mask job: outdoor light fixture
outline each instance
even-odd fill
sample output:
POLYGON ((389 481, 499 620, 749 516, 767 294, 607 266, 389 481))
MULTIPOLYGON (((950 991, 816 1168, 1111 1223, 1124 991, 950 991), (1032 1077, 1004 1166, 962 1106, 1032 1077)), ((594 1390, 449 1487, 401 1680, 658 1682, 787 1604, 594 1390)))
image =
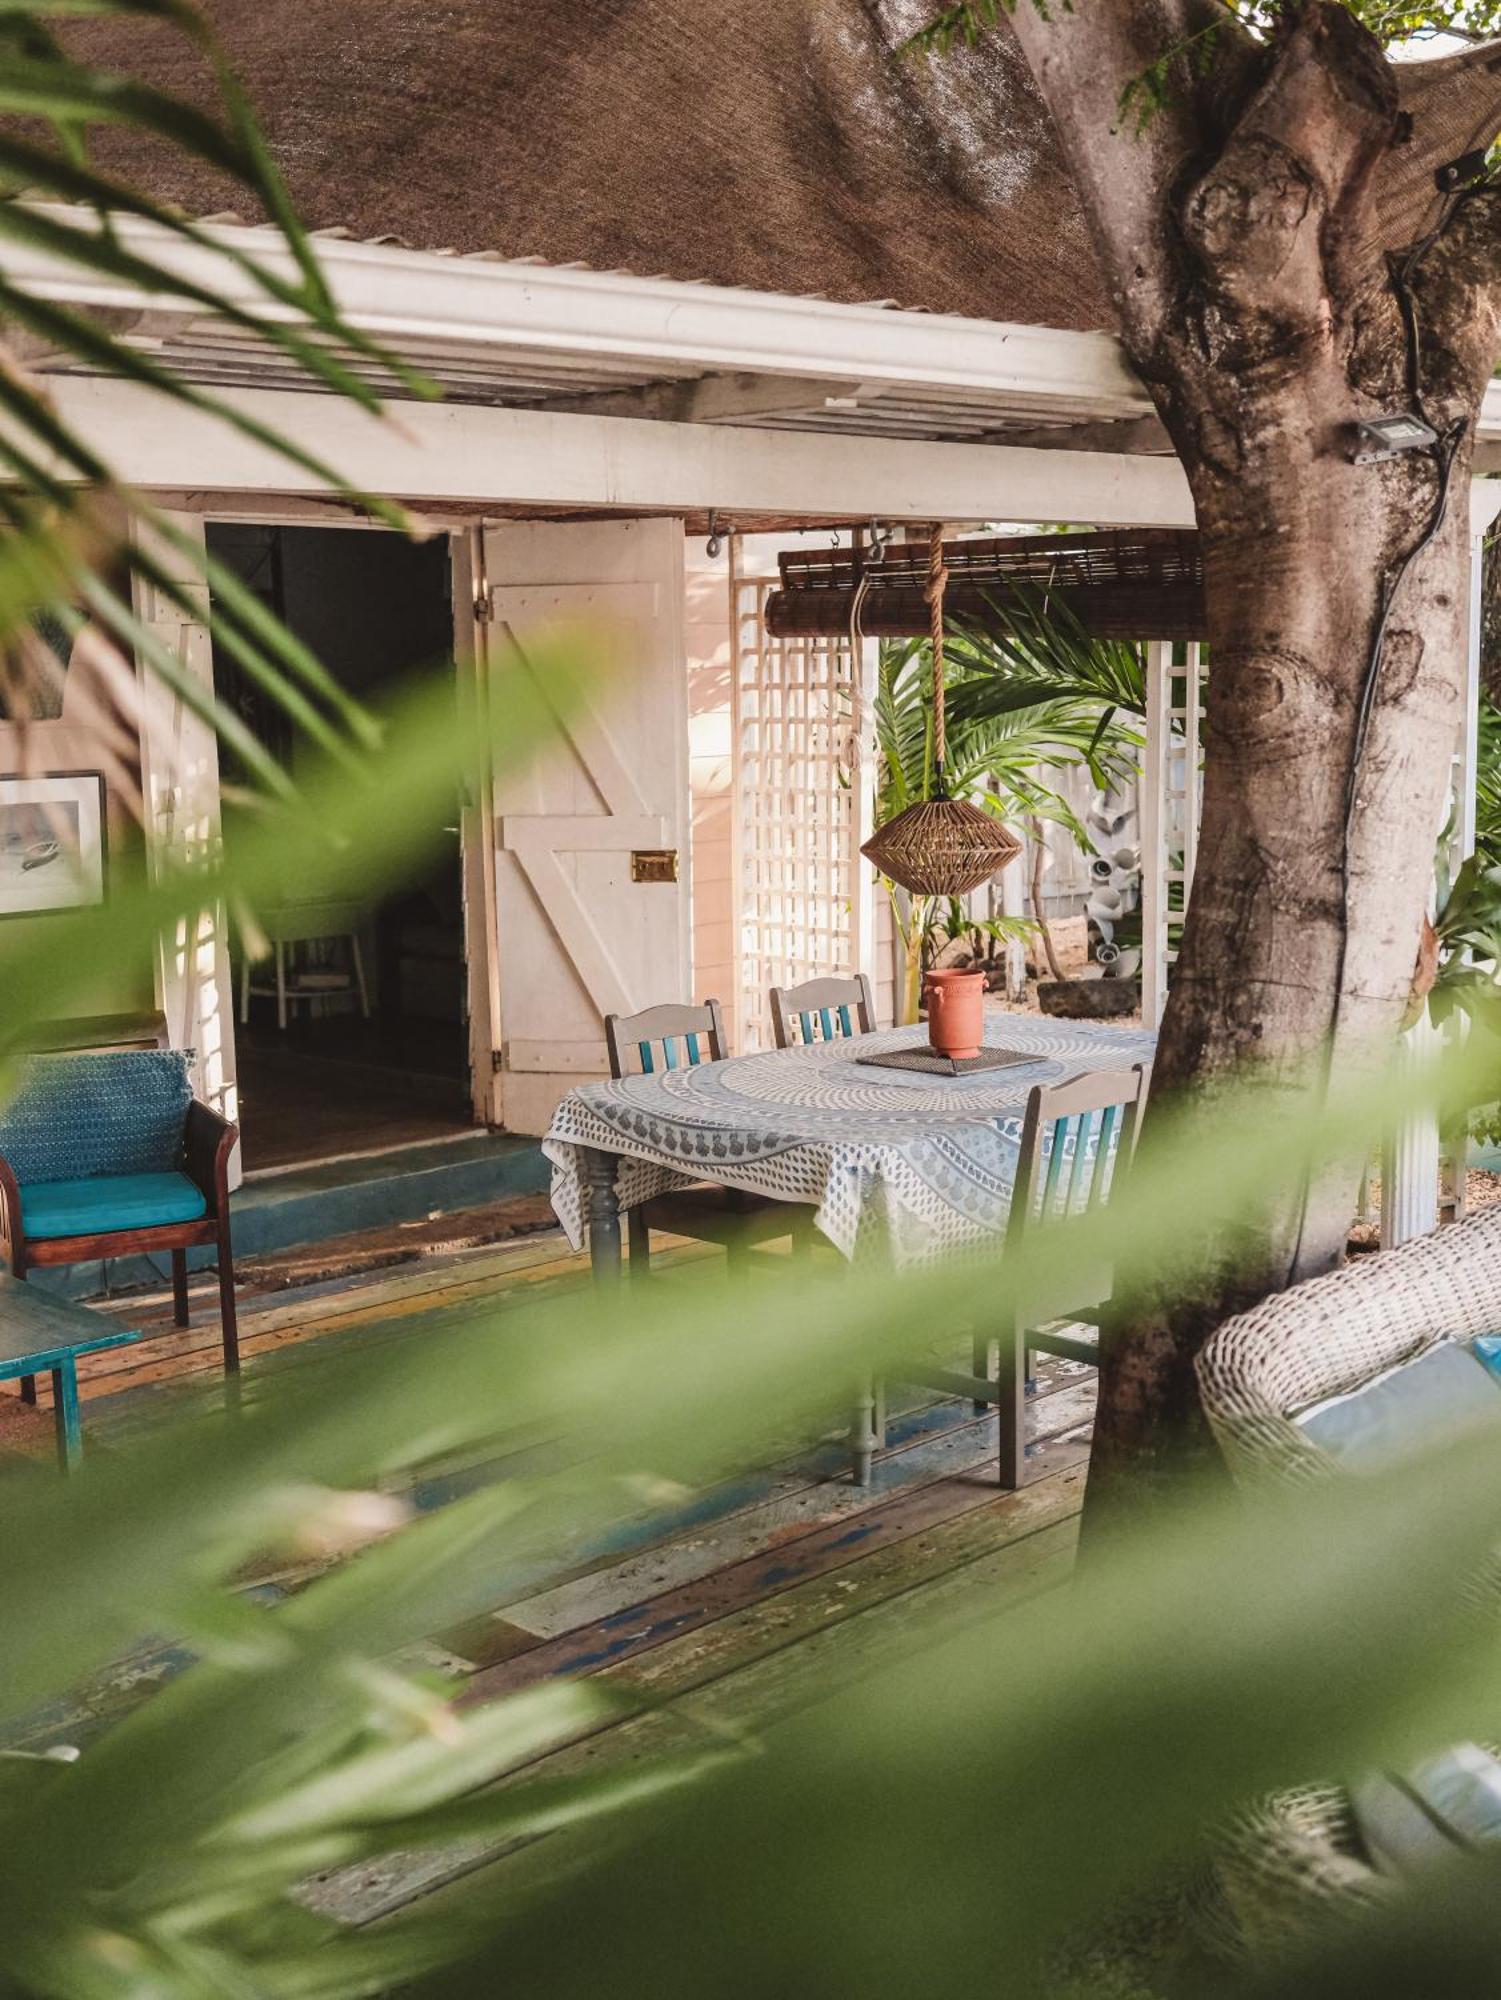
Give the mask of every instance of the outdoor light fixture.
POLYGON ((1412 413, 1402 412, 1359 422, 1354 426, 1355 440, 1350 460, 1356 464, 1369 464, 1389 460, 1411 451, 1430 448, 1438 442, 1438 433, 1427 423, 1412 413))

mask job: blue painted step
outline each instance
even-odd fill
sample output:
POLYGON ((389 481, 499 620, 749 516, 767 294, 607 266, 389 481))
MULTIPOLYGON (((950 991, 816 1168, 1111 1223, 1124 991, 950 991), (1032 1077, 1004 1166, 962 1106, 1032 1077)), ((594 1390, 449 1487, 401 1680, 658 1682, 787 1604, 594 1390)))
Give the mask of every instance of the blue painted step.
MULTIPOLYGON (((535 1139, 479 1132, 452 1140, 408 1145, 360 1158, 279 1170, 247 1180, 231 1200, 233 1240, 237 1260, 352 1233, 547 1190, 550 1170, 535 1139)), ((29 1281, 78 1299, 168 1282, 170 1270, 168 1257, 138 1256, 35 1272, 29 1281)), ((199 1269, 214 1262, 211 1247, 189 1252, 189 1265, 199 1269)))

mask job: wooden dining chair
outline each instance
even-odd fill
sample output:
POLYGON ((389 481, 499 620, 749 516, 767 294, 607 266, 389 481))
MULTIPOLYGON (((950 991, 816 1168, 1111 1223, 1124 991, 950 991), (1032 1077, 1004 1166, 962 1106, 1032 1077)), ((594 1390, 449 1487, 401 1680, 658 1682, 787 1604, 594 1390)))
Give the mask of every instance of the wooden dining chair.
MULTIPOLYGON (((735 1188, 708 1184, 657 1195, 627 1210, 630 1276, 638 1281, 650 1274, 650 1232, 655 1230, 720 1245, 726 1250, 731 1269, 743 1269, 754 1244, 790 1236, 799 1247, 806 1247, 813 1212, 802 1204, 791 1204, 735 1188)), ((719 1001, 711 999, 699 1006, 664 1004, 630 1015, 606 1015, 605 1032, 612 1078, 660 1074, 727 1059, 730 1052, 719 1001)))
MULTIPOLYGON (((1127 1071, 1087 1073, 1032 1089, 1025 1112, 1017 1171, 1005 1238, 1005 1251, 1012 1252, 1032 1233, 1097 1208, 1107 1200, 1134 1151, 1149 1069, 1140 1063, 1127 1071)), ((1053 1277, 1042 1294, 1013 1297, 1000 1334, 976 1334, 970 1376, 944 1371, 923 1372, 925 1384, 971 1396, 978 1410, 994 1404, 998 1409, 1000 1485, 1013 1490, 1025 1483, 1027 1404, 1032 1353, 1043 1352, 1098 1365, 1098 1343, 1052 1330, 1058 1321, 1096 1325, 1114 1290, 1114 1272, 1109 1260, 1070 1253, 1062 1281, 1053 1277)))
POLYGON ((818 977, 789 988, 771 987, 769 996, 775 1042, 778 1049, 872 1032, 876 1025, 871 981, 864 973, 846 977, 818 977))

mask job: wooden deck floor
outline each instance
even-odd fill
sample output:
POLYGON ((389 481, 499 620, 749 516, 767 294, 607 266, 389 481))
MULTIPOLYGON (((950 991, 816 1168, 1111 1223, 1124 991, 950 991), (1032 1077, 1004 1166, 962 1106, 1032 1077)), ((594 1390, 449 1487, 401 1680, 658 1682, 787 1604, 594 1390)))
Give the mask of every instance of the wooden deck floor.
MULTIPOLYGON (((553 1752, 527 1776, 625 1769, 645 1758, 762 1726, 902 1648, 937 1615, 994 1608, 1058 1584, 1071 1568, 1094 1396, 1093 1373, 1067 1361, 1045 1362, 1034 1407, 1034 1481, 1019 1495, 998 1490, 995 1419, 956 1401, 915 1401, 895 1413, 869 1489, 854 1488, 837 1434, 801 1445, 776 1462, 651 1515, 622 1521, 603 1546, 563 1548, 547 1570, 499 1581, 493 1610, 461 1631, 436 1634, 419 1653, 463 1682, 460 1704, 470 1706, 555 1676, 592 1674, 655 1705, 553 1752)), ((554 1233, 385 1273, 245 1298, 241 1334, 248 1360, 303 1344, 359 1338, 361 1328, 406 1319, 419 1339, 424 1317, 514 1288, 580 1282, 581 1264, 554 1233)), ((508 1846, 402 1854, 310 1884, 309 1901, 356 1925, 394 1917, 482 1868, 516 1882, 559 1865, 561 1848, 595 1837, 588 1828, 508 1846)), ((218 1338, 212 1318, 182 1334, 169 1329, 165 1300, 150 1310, 116 1308, 165 1330, 160 1340, 85 1364, 85 1431, 98 1449, 126 1449, 142 1403, 171 1381, 214 1380, 218 1338)), ((83 1741, 187 1662, 180 1650, 163 1648, 123 1663, 104 1683, 39 1720, 29 1742, 83 1741)), ((435 1483, 421 1504, 440 1505, 457 1490, 435 1483)))

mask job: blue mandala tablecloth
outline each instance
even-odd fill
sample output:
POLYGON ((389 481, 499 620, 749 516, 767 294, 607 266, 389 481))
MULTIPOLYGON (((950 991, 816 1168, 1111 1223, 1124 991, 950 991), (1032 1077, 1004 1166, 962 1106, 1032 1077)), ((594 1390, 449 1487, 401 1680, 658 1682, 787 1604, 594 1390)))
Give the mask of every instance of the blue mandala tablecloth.
POLYGON ((542 1148, 552 1164, 552 1204, 572 1244, 583 1245, 588 1189, 581 1148, 618 1154, 617 1192, 623 1209, 667 1190, 709 1181, 816 1207, 818 1228, 847 1258, 878 1240, 901 1267, 928 1262, 955 1248, 995 1239, 1009 1211, 1026 1099, 1036 1083, 1151 1061, 1155 1037, 1143 1030, 998 1013, 987 1019, 987 1043, 1030 1054, 1029 1063, 955 1078, 863 1066, 861 1055, 926 1042, 926 1029, 910 1028, 577 1087, 560 1104, 542 1148))

